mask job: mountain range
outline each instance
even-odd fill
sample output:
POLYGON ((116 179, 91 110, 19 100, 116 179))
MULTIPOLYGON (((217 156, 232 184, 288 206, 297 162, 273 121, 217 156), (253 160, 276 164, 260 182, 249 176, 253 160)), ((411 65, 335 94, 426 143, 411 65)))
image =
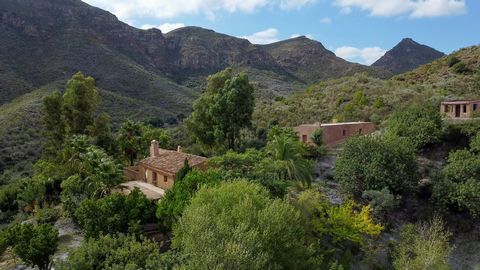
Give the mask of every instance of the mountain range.
POLYGON ((120 21, 111 13, 89 5, 79 0, 3 0, 0 4, 0 70, 1 94, 0 103, 4 103, 41 86, 60 80, 64 80, 79 70, 95 77, 100 88, 130 98, 139 99, 150 105, 162 107, 166 112, 175 113, 184 111, 198 94, 206 76, 230 66, 235 66, 259 77, 260 90, 269 96, 286 95, 307 85, 321 80, 364 72, 376 77, 384 78, 416 67, 443 55, 431 53, 434 49, 412 46, 402 51, 404 40, 371 67, 348 62, 336 56, 319 42, 302 37, 287 40, 263 46, 251 44, 248 40, 234 37, 197 27, 186 27, 164 34, 158 29, 141 30, 130 26, 120 21))
POLYGON ((232 66, 236 72, 246 72, 255 86, 257 101, 267 101, 302 91, 308 86, 326 80, 362 73, 375 78, 386 79, 403 72, 414 69, 444 55, 432 49, 408 39, 402 41, 371 67, 346 61, 325 48, 322 43, 303 36, 265 45, 252 44, 248 40, 197 27, 183 27, 165 34, 157 29, 141 30, 120 21, 111 13, 89 5, 79 0, 1 0, 0 5, 0 126, 0 157, 8 157, 0 162, 0 172, 3 165, 14 164, 38 155, 38 143, 31 142, 38 138, 38 113, 42 97, 55 90, 63 90, 66 82, 74 73, 80 71, 95 78, 102 98, 102 110, 110 113, 114 127, 128 118, 143 120, 153 118, 167 119, 189 114, 191 110, 191 104, 200 95, 208 75, 232 66))

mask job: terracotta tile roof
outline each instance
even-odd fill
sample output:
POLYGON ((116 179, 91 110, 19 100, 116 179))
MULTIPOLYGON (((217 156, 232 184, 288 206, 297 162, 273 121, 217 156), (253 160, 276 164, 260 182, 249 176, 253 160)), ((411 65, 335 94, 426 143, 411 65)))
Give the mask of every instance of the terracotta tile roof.
POLYGON ((148 166, 174 175, 183 167, 185 159, 187 158, 190 166, 193 167, 205 162, 207 158, 199 156, 189 154, 181 152, 159 149, 159 156, 149 157, 144 159, 140 161, 140 163, 148 166))

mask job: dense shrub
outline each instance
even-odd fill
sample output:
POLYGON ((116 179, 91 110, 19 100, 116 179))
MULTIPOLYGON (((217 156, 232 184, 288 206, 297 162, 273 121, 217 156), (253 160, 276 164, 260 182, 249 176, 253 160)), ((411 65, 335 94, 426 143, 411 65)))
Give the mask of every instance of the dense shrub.
POLYGON ((334 172, 335 179, 340 182, 343 188, 358 198, 366 190, 381 190, 386 187, 393 194, 400 194, 411 190, 417 185, 418 177, 418 167, 414 149, 405 139, 395 138, 396 137, 387 138, 372 136, 365 136, 351 138, 344 144, 344 148, 336 162, 334 172))
POLYGON ((156 212, 157 217, 165 228, 170 230, 172 226, 182 214, 185 208, 190 202, 191 198, 193 197, 197 190, 204 186, 215 185, 221 181, 221 176, 219 172, 214 170, 210 170, 203 172, 197 170, 193 170, 186 175, 181 181, 175 181, 173 188, 167 191, 164 198, 159 202, 156 212))
POLYGON ((387 187, 380 190, 368 190, 363 192, 362 198, 367 200, 372 208, 377 217, 384 219, 387 215, 394 211, 398 206, 401 196, 396 196, 390 193, 387 187))
POLYGON ((37 266, 39 270, 48 270, 51 268, 53 255, 57 248, 58 244, 58 232, 51 224, 44 224, 36 226, 29 224, 16 224, 2 232, 1 239, 2 243, 0 245, 3 250, 8 246, 12 247, 15 254, 22 259, 23 262, 29 266, 33 267, 37 266))
POLYGON ((209 187, 199 190, 191 203, 186 209, 178 224, 174 229, 173 245, 180 249, 186 258, 184 269, 282 269, 320 269, 312 262, 313 258, 310 249, 304 245, 304 227, 301 223, 300 214, 292 206, 285 202, 270 199, 267 190, 259 185, 245 181, 236 181, 228 183, 223 183, 216 187, 209 187))
POLYGON ((460 61, 452 66, 452 68, 455 73, 462 74, 466 73, 470 71, 466 64, 464 62, 460 61))
POLYGON ((75 213, 75 217, 79 224, 85 231, 86 237, 98 237, 103 234, 126 233, 132 230, 137 230, 139 224, 143 224, 154 221, 155 213, 155 203, 148 199, 138 189, 134 189, 129 195, 125 195, 118 193, 113 194, 101 199, 85 199, 75 213))
POLYGON ((452 249, 449 244, 450 233, 444 229, 444 224, 440 219, 436 218, 429 222, 416 225, 411 224, 405 225, 402 230, 400 242, 395 248, 393 256, 393 269, 398 270, 403 270, 407 269, 416 270, 447 270, 451 269, 448 261, 449 255, 452 249))
POLYGON ((60 218, 61 214, 60 209, 54 208, 43 208, 36 211, 35 216, 35 220, 36 220, 38 224, 53 224, 60 218))
POLYGON ((460 62, 461 60, 454 56, 449 56, 447 59, 447 64, 450 68, 451 67, 460 62))
POLYGON ((386 135, 403 137, 408 139, 415 148, 419 149, 427 145, 438 142, 442 134, 442 119, 437 107, 432 105, 416 106, 416 105, 395 112, 390 116, 386 122, 386 135))
POLYGON ((458 210, 468 211, 472 216, 480 216, 480 155, 467 150, 459 150, 450 153, 447 164, 442 170, 441 174, 434 183, 433 196, 437 203, 445 207, 452 206, 458 210))
POLYGON ((291 200, 295 206, 299 209, 302 214, 302 218, 307 228, 306 234, 308 243, 312 244, 318 256, 322 257, 324 267, 340 262, 347 268, 350 266, 349 256, 355 251, 364 247, 370 237, 379 235, 383 229, 381 225, 377 224, 372 220, 371 215, 372 209, 368 206, 361 207, 352 201, 347 201, 341 205, 333 205, 329 200, 318 192, 311 190, 307 190, 291 200))
POLYGON ((84 241, 81 246, 71 252, 66 261, 57 263, 55 269, 66 270, 104 269, 135 269, 156 270, 163 269, 161 263, 161 258, 157 244, 149 240, 139 240, 134 236, 129 236, 120 234, 115 236, 109 235, 103 236, 98 239, 91 238, 84 241))

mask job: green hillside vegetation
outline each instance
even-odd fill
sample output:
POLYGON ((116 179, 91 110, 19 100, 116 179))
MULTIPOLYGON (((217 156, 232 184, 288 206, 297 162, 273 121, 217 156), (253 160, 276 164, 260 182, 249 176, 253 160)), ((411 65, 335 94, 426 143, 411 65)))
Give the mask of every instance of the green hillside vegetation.
POLYGON ((393 110, 400 110, 411 104, 423 104, 430 101, 437 103, 444 98, 477 98, 480 94, 480 46, 473 46, 456 52, 410 72, 385 80, 370 77, 365 74, 357 74, 353 76, 323 81, 308 87, 304 92, 291 95, 285 99, 279 98, 273 101, 260 102, 255 113, 254 118, 258 126, 267 127, 270 120, 275 120, 283 126, 293 126, 304 123, 339 121, 372 121, 380 124, 393 110), (459 64, 463 67, 460 71, 459 64))
MULTIPOLYGON (((311 148, 301 143, 291 128, 275 125, 273 118, 265 129, 256 128, 252 122, 254 105, 253 88, 245 74, 234 74, 230 68, 209 77, 206 89, 196 103, 183 131, 194 139, 185 144, 186 149, 203 150, 210 155, 207 171, 192 170, 186 162, 182 173, 160 203, 153 203, 137 190, 127 195, 118 192, 122 178, 122 167, 134 164, 148 154, 149 141, 156 139, 163 148, 171 148, 177 140, 164 130, 130 120, 123 123, 118 132, 112 131, 108 115, 103 113, 94 79, 77 72, 67 84, 64 92, 38 93, 49 97, 41 100, 40 128, 42 140, 46 143, 31 175, 2 186, 0 193, 1 218, 6 228, 0 232, 0 256, 14 257, 17 261, 44 269, 56 268, 65 269, 101 268, 192 269, 264 269, 270 266, 281 269, 387 269, 404 270, 405 266, 420 270, 427 263, 443 269, 463 269, 448 260, 452 251, 451 239, 478 228, 480 188, 478 177, 480 137, 476 136, 480 128, 476 122, 455 126, 440 121, 440 112, 427 106, 420 107, 404 102, 404 108, 390 115, 385 110, 385 133, 350 138, 339 151, 333 175, 328 179, 315 177, 314 166, 324 151, 310 152, 311 148), (58 251, 61 245, 56 220, 77 225, 82 243, 65 256, 58 251), (449 155, 447 163, 429 164, 435 162, 427 154, 438 155, 449 155), (150 235, 152 223, 157 227, 156 244, 144 237, 150 235), (404 123, 415 122, 415 130, 404 123), (244 136, 255 129, 255 135, 244 136)), ((353 94, 352 104, 380 108, 380 102, 369 103, 367 95, 359 90, 353 94)), ((476 254, 456 254, 476 267, 476 254)), ((348 78, 364 85, 372 78, 358 76, 348 78)), ((17 99, 20 106, 33 98, 17 99)), ((315 134, 317 142, 321 135, 315 134)))

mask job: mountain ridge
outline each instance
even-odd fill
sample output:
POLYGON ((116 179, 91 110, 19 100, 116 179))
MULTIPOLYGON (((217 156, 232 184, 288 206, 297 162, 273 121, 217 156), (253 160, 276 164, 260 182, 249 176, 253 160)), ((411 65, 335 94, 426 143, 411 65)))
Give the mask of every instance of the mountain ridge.
POLYGON ((414 69, 420 66, 431 62, 444 56, 445 54, 431 47, 419 43, 410 38, 403 38, 400 42, 391 49, 385 53, 386 54, 371 65, 374 67, 379 67, 387 70, 394 74, 400 74, 414 69))

